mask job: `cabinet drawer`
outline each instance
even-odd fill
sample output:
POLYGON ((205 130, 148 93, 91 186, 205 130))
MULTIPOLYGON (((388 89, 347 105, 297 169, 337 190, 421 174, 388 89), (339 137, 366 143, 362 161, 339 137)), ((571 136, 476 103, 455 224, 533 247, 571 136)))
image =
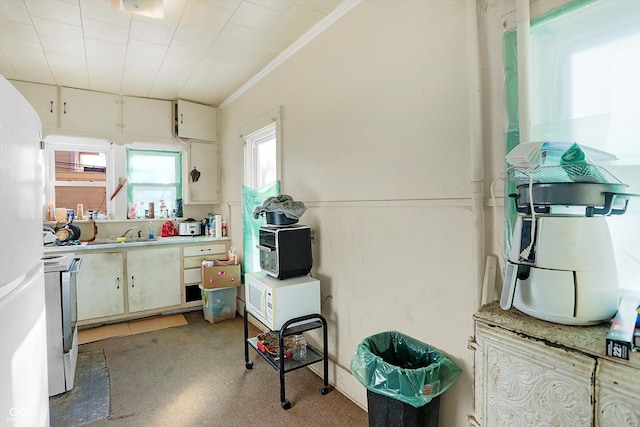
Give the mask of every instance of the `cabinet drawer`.
POLYGON ((190 257, 184 258, 184 263, 183 265, 184 269, 195 268, 200 268, 202 261, 208 260, 209 261, 217 259, 227 259, 228 255, 225 253, 218 253, 220 254, 202 255, 204 256, 190 257))
POLYGON ((183 257, 190 257, 206 255, 211 254, 226 254, 226 244, 222 243, 221 244, 205 245, 200 245, 188 246, 183 248, 183 257))
POLYGON ((200 283, 201 281, 201 269, 199 268, 194 268, 190 269, 185 269, 183 272, 183 282, 184 284, 193 283, 200 283))

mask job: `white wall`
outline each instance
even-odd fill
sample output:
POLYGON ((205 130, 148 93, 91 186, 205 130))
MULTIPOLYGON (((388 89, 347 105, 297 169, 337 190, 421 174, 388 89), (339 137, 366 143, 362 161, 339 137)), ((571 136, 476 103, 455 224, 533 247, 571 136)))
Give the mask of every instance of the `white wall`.
POLYGON ((312 274, 321 280, 323 296, 328 297, 322 311, 329 321, 329 351, 332 359, 331 382, 360 405, 366 407, 366 390, 350 375, 349 364, 358 342, 373 333, 394 329, 433 345, 446 353, 465 371, 455 385, 444 394, 441 404, 441 426, 463 426, 472 410, 472 352, 467 349, 467 338, 473 334, 472 316, 477 306, 473 269, 469 129, 465 10, 466 0, 412 1, 365 0, 256 85, 221 111, 222 198, 230 208, 231 237, 236 248, 242 248, 240 207, 242 178, 243 148, 239 134, 246 124, 281 105, 282 109, 282 190, 309 207, 301 221, 317 230, 312 274))

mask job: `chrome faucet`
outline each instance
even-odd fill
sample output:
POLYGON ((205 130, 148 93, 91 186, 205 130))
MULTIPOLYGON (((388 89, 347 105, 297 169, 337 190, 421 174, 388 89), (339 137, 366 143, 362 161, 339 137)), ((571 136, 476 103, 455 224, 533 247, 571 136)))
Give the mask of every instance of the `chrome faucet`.
POLYGON ((132 230, 137 229, 138 231, 138 236, 140 239, 141 235, 141 231, 139 227, 135 226, 126 230, 121 236, 122 237, 126 237, 127 233, 132 230))

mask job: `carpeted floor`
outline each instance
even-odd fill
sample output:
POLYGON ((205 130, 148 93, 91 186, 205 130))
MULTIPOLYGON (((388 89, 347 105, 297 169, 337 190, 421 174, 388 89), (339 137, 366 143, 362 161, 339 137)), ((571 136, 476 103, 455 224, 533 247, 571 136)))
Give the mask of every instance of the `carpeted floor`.
MULTIPOLYGON (((306 368, 287 373, 285 377, 286 397, 291 403, 291 409, 284 411, 280 405, 279 374, 250 347, 250 357, 254 364, 253 370, 246 369, 244 361, 243 317, 214 324, 205 321, 202 311, 186 313, 187 325, 134 335, 111 338, 81 345, 79 355, 104 351, 110 389, 110 411, 106 418, 85 424, 92 427, 199 426, 365 426, 369 423, 367 413, 332 387, 327 395, 321 395, 322 379, 306 368)), ((72 427, 74 420, 52 417, 51 427, 72 427)), ((259 331, 251 326, 251 336, 257 335, 259 331)), ((76 388, 81 379, 76 375, 76 388)))

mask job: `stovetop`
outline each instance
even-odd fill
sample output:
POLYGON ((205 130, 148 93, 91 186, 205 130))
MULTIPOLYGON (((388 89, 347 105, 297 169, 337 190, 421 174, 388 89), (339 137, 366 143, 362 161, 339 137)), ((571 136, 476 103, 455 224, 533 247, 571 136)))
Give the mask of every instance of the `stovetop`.
POLYGON ((70 268, 73 262, 75 254, 73 253, 66 253, 64 254, 57 254, 45 255, 42 259, 44 263, 44 269, 45 273, 54 272, 66 271, 70 268))

